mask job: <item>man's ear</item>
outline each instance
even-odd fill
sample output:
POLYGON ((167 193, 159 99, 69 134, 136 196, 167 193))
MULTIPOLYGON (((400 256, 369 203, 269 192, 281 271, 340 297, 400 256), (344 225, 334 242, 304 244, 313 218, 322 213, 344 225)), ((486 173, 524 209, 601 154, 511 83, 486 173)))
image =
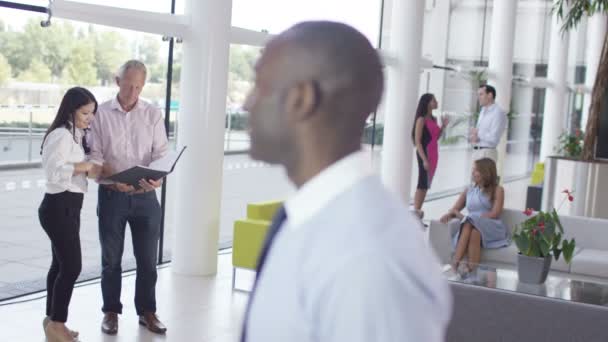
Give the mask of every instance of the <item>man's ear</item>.
POLYGON ((316 88, 314 82, 300 82, 288 89, 286 95, 284 103, 286 113, 290 113, 293 119, 298 121, 303 120, 313 115, 316 111, 320 102, 320 93, 316 88))

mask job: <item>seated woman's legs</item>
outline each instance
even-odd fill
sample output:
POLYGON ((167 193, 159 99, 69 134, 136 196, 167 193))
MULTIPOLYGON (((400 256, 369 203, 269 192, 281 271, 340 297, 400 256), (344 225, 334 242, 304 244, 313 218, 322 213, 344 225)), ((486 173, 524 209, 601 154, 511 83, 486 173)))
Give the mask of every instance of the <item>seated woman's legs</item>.
POLYGON ((457 269, 461 260, 464 256, 467 251, 469 245, 469 241, 471 233, 473 226, 467 222, 462 225, 454 256, 452 264, 453 268, 457 269))
POLYGON ((470 234, 468 246, 467 250, 468 252, 468 267, 467 267, 469 271, 473 271, 478 265, 480 261, 481 255, 481 235, 479 231, 473 227, 470 234))

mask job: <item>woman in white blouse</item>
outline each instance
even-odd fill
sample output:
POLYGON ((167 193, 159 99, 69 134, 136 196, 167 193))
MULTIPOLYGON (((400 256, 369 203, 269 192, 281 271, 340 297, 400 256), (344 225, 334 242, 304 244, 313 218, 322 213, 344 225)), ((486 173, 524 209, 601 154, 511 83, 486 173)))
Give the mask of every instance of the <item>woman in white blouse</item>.
POLYGON ((68 90, 63 98, 55 118, 45 135, 41 148, 42 162, 46 177, 46 192, 39 209, 39 219, 44 230, 51 240, 52 248, 52 262, 47 279, 47 292, 46 315, 43 324, 48 341, 53 342, 73 341, 77 339, 78 332, 69 330, 66 325, 69 304, 75 282, 81 270, 81 252, 79 232, 80 226, 80 215, 84 194, 87 190, 87 176, 93 178, 99 173, 100 168, 85 160, 86 143, 83 136, 97 109, 97 101, 88 90, 80 87, 75 87, 68 90))

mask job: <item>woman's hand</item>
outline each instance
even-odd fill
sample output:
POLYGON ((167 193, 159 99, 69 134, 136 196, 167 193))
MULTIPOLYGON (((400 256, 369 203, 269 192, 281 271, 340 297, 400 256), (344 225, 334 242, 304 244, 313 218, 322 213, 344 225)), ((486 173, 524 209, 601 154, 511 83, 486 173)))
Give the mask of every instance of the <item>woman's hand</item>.
POLYGON ((74 164, 74 170, 73 174, 75 175, 80 174, 85 174, 89 172, 92 168, 94 164, 90 162, 80 162, 74 164))
POLYGON ((440 220, 441 223, 445 224, 449 223, 448 222, 453 216, 451 212, 451 211, 441 217, 440 220))
POLYGON ((450 219, 455 218, 461 219, 464 218, 464 215, 459 212, 458 210, 454 209, 450 209, 447 213, 440 218, 440 222, 447 224, 450 219))
POLYGON ((426 171, 429 171, 430 167, 428 161, 423 161, 423 166, 426 171))
POLYGON ((464 217, 464 215, 459 211, 455 209, 451 209, 450 212, 451 213, 453 217, 460 219, 463 219, 464 217))
POLYGON ((102 166, 97 164, 94 164, 93 162, 92 166, 88 172, 87 176, 91 179, 97 179, 101 174, 102 170, 102 166))
POLYGON ((442 129, 448 128, 447 127, 448 123, 449 125, 449 121, 450 121, 448 116, 447 115, 443 115, 445 116, 442 116, 442 129))

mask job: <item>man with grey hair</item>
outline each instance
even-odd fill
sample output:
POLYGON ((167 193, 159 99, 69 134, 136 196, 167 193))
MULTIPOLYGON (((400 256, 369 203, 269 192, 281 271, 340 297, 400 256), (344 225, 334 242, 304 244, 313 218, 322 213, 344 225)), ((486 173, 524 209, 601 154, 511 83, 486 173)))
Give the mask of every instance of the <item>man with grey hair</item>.
POLYGON ((90 158, 92 162, 103 165, 103 169, 98 194, 98 212, 99 234, 102 252, 102 269, 101 282, 104 317, 102 323, 102 331, 113 336, 118 330, 118 314, 122 314, 122 305, 120 300, 122 272, 121 264, 124 245, 126 223, 130 226, 134 253, 137 267, 135 297, 135 305, 140 324, 145 326, 151 331, 157 333, 165 333, 166 327, 161 323, 156 315, 156 303, 155 290, 157 278, 157 251, 160 232, 161 209, 154 190, 161 186, 162 180, 140 180, 140 189, 136 190, 133 186, 109 181, 106 177, 138 165, 147 165, 167 154, 168 142, 161 110, 138 98, 145 84, 147 71, 143 63, 136 60, 130 60, 120 67, 115 80, 120 90, 116 97, 100 105, 91 127, 91 133, 88 138, 91 151, 90 158))
POLYGON ((366 119, 377 107, 382 96, 384 79, 380 57, 366 38, 350 26, 332 22, 303 22, 280 34, 267 45, 256 65, 255 83, 244 106, 250 113, 251 157, 269 163, 282 165, 298 190, 277 213, 270 228, 257 265, 257 275, 245 315, 241 341, 252 342, 424 341, 429 342, 443 341, 451 310, 450 294, 436 258, 424 240, 420 223, 409 211, 406 204, 384 187, 378 176, 373 173, 369 154, 361 151, 361 139, 366 119))

